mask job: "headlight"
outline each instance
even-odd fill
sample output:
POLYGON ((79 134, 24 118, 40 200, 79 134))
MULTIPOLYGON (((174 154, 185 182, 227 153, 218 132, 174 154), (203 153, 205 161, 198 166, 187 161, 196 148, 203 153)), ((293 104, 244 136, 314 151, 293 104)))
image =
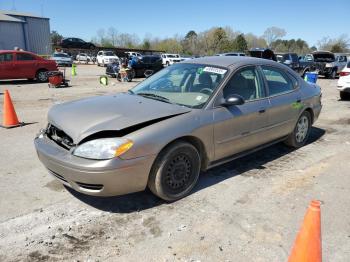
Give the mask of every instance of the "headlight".
POLYGON ((73 155, 80 157, 91 159, 95 159, 100 160, 109 159, 120 156, 129 150, 133 146, 133 142, 130 140, 122 138, 106 138, 102 139, 98 139, 89 141, 84 143, 80 145, 73 151, 73 155))

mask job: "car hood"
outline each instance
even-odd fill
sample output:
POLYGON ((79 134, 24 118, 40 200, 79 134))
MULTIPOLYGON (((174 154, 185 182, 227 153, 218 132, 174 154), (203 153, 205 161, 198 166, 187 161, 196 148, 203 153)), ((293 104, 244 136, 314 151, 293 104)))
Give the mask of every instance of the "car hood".
POLYGON ((142 97, 137 95, 133 95, 124 93, 114 95, 100 96, 83 99, 56 105, 51 108, 48 114, 48 122, 63 131, 72 138, 75 145, 85 138, 93 134, 103 131, 117 131, 140 124, 159 119, 160 121, 165 118, 185 113, 190 112, 190 108, 142 97))

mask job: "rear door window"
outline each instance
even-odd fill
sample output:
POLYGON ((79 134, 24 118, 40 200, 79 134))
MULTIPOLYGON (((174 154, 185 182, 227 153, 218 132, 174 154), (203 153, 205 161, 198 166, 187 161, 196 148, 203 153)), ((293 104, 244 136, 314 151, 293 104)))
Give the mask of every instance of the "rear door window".
POLYGON ((3 53, 5 54, 0 54, 0 63, 6 62, 10 62, 13 61, 13 54, 11 53, 3 53))
POLYGON ((266 66, 262 66, 263 75, 264 75, 266 80, 268 84, 269 91, 269 95, 272 96, 282 94, 288 92, 295 90, 294 89, 293 81, 288 77, 286 73, 285 74, 282 70, 272 67, 266 66))
POLYGON ((36 60, 35 57, 30 54, 24 53, 17 53, 16 56, 17 61, 27 61, 36 60))

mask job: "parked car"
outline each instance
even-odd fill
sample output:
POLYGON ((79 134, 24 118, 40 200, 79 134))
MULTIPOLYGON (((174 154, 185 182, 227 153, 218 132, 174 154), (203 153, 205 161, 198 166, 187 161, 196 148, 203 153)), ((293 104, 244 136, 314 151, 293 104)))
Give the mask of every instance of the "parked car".
MULTIPOLYGON (((106 68, 106 75, 110 76, 114 78, 116 78, 120 81, 122 81, 122 78, 120 72, 120 65, 117 61, 116 63, 108 64, 106 68)), ((128 82, 131 82, 134 77, 135 79, 135 70, 132 68, 128 67, 127 70, 127 78, 128 82)))
POLYGON ((94 44, 90 42, 86 42, 83 40, 79 38, 75 38, 69 37, 71 38, 66 38, 62 39, 61 43, 61 47, 64 48, 71 48, 88 49, 94 49, 96 48, 94 44))
POLYGON ((276 55, 277 62, 284 64, 289 67, 295 71, 304 78, 305 73, 308 72, 314 71, 315 69, 314 63, 312 62, 305 61, 305 62, 301 59, 299 59, 299 56, 295 53, 278 53, 274 54, 276 55))
POLYGON ((161 55, 163 66, 169 66, 173 64, 181 61, 180 55, 178 54, 161 54, 161 55))
POLYGON ((183 61, 190 60, 194 58, 194 57, 187 55, 180 55, 180 60, 183 61))
POLYGON ((51 60, 54 60, 57 64, 59 66, 67 66, 71 67, 73 62, 72 58, 67 54, 65 53, 57 52, 59 53, 55 53, 51 56, 51 60))
POLYGON ((96 58, 97 60, 97 64, 98 66, 102 66, 104 67, 109 64, 117 62, 120 62, 120 60, 118 56, 112 51, 99 51, 96 58))
POLYGON ((83 62, 88 63, 93 60, 92 59, 92 58, 85 53, 81 53, 76 56, 76 60, 80 62, 82 61, 83 62))
POLYGON ((137 58, 134 57, 133 59, 129 61, 129 66, 133 69, 135 70, 135 77, 145 77, 145 72, 151 70, 154 74, 163 68, 162 59, 159 55, 143 55, 141 59, 137 58))
POLYGON ((324 76, 328 78, 334 79, 337 75, 346 65, 347 59, 346 55, 339 55, 335 56, 335 54, 331 52, 325 51, 316 51, 312 53, 312 57, 319 74, 324 76))
POLYGON ((340 98, 342 99, 346 99, 350 97, 350 60, 347 64, 347 66, 340 72, 339 77, 338 84, 337 82, 338 89, 340 93, 340 98))
POLYGON ((298 57, 299 63, 300 68, 302 68, 302 72, 303 72, 301 76, 304 78, 305 74, 305 73, 310 72, 315 72, 317 71, 317 67, 315 62, 314 61, 313 56, 310 54, 306 54, 308 55, 300 56, 298 57))
POLYGON ((33 80, 35 79, 39 82, 45 82, 48 80, 47 71, 54 71, 58 70, 56 62, 53 60, 48 60, 38 56, 33 53, 24 51, 0 50, 0 79, 26 79, 33 80))
POLYGON ((83 193, 98 196, 118 195, 144 190, 147 185, 154 194, 167 201, 173 201, 188 195, 196 184, 201 172, 246 154, 282 141, 293 147, 301 147, 307 142, 312 125, 317 119, 321 110, 321 91, 319 86, 305 82, 300 76, 288 67, 269 60, 243 57, 212 57, 193 59, 167 67, 143 81, 128 92, 84 99, 56 105, 48 113, 48 126, 39 133, 34 142, 39 158, 51 174, 65 185, 83 193))
POLYGON ((131 52, 125 52, 125 53, 128 57, 132 57, 135 56, 139 58, 142 58, 142 54, 141 54, 137 52, 133 52, 129 51, 131 52))
POLYGON ((266 59, 270 60, 277 61, 276 57, 274 53, 271 49, 265 48, 253 48, 248 51, 250 56, 253 57, 266 59))
POLYGON ((230 53, 226 53, 216 54, 216 56, 246 56, 245 53, 239 52, 228 52, 230 53))

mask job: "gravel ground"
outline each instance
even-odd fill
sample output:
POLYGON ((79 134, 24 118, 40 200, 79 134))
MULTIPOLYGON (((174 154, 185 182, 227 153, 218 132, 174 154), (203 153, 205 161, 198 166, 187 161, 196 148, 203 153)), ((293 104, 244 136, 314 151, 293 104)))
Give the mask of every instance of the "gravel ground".
POLYGON ((46 113, 53 104, 89 96, 125 91, 141 79, 137 79, 131 83, 120 83, 112 79, 107 87, 98 84, 98 78, 105 70, 92 65, 77 65, 78 76, 72 78, 67 70, 72 88, 49 89, 46 84, 29 83, 25 81, 0 81, 0 105, 2 109, 2 93, 6 88, 10 91, 18 116, 27 125, 13 129, 0 129, 0 178, 2 189, 0 193, 0 261, 58 261, 62 260, 79 261, 286 261, 292 245, 310 200, 317 199, 322 200, 322 236, 324 261, 349 261, 350 253, 350 161, 350 101, 340 101, 335 80, 320 79, 319 83, 322 88, 324 105, 320 118, 315 125, 308 145, 298 150, 291 150, 281 143, 243 158, 218 167, 203 173, 197 186, 191 195, 175 203, 167 204, 155 197, 148 191, 118 197, 100 198, 83 195, 65 188, 57 181, 50 177, 37 158, 33 144, 33 139, 38 130, 46 125, 46 113))

